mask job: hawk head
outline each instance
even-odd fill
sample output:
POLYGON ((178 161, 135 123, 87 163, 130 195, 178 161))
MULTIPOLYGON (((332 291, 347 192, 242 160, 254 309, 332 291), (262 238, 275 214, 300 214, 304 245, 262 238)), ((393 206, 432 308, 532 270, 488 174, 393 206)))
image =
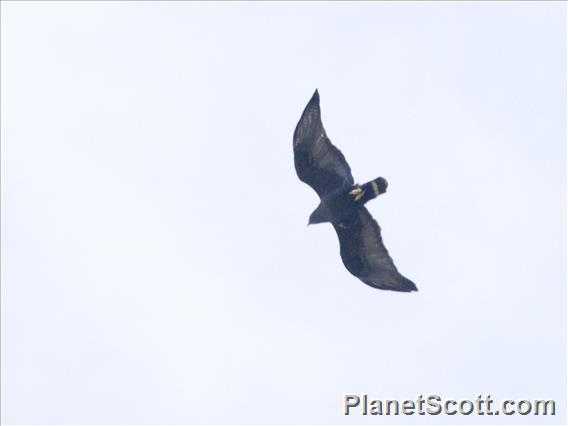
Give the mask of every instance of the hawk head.
POLYGON ((320 203, 317 208, 313 211, 309 218, 309 220, 308 225, 322 223, 326 222, 330 222, 330 217, 327 209, 323 203, 320 203))

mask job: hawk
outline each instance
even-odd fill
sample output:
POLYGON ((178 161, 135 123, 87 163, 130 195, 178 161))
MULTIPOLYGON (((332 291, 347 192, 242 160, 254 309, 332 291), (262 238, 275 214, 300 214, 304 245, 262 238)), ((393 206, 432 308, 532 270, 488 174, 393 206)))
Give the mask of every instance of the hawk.
POLYGON ((399 273, 382 240, 380 227, 364 205, 386 191, 388 183, 384 178, 380 177, 361 185, 354 183, 350 167, 341 151, 331 143, 322 124, 319 97, 317 89, 303 112, 294 132, 293 143, 295 169, 300 180, 306 183, 315 190, 320 198, 320 203, 310 216, 308 225, 328 222, 332 224, 339 238, 341 258, 348 271, 366 284, 379 289, 403 292, 418 291, 416 285, 399 273))

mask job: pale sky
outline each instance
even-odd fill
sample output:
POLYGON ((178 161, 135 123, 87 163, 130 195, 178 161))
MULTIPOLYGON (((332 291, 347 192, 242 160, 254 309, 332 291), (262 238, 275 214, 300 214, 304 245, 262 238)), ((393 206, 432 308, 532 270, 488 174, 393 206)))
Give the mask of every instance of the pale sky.
POLYGON ((2 329, 2 422, 7 424, 376 423, 565 423, 566 417, 566 9, 564 2, 196 3, 174 2, 1 2, 2 329), (384 176, 389 182, 388 192, 367 205, 383 229, 383 239, 401 273, 415 282, 420 292, 406 295, 372 289, 349 274, 340 260, 338 240, 331 225, 305 226, 319 198, 294 174, 292 132, 315 87, 320 91, 323 122, 331 141, 345 153, 357 182, 384 176), (378 418, 343 415, 343 394, 366 394, 375 399, 412 399, 431 392, 453 400, 490 394, 496 399, 557 399, 556 417, 419 416, 378 418))

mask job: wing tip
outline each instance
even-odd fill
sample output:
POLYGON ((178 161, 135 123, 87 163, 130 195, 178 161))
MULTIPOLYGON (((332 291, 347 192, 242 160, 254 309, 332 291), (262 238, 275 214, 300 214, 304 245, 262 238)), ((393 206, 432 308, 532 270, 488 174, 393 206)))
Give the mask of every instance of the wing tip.
POLYGON ((372 287, 383 290, 389 290, 391 291, 408 293, 413 292, 417 292, 419 291, 416 285, 410 280, 401 276, 402 279, 395 281, 397 282, 383 283, 376 282, 369 280, 365 280, 361 279, 362 282, 372 287))
POLYGON ((411 292, 415 291, 418 292, 418 289, 414 282, 402 276, 401 277, 402 279, 400 283, 401 285, 402 283, 402 287, 408 291, 411 292))
POLYGON ((413 287, 409 287, 409 292, 417 292, 419 291, 417 287, 414 283, 411 282, 412 286, 413 287))
POLYGON ((308 106, 319 106, 319 103, 320 101, 318 89, 316 88, 314 93, 308 104, 308 106))
POLYGON ((404 279, 398 282, 399 286, 399 287, 390 289, 392 290, 406 292, 418 292, 418 289, 414 282, 410 280, 403 277, 404 279))

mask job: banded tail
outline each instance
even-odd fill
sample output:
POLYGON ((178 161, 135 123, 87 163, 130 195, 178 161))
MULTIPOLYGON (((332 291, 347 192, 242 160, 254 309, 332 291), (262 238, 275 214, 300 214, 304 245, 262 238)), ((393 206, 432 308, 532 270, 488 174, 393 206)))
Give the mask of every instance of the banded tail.
POLYGON ((350 193, 355 196, 355 201, 359 201, 363 204, 375 198, 379 195, 385 193, 388 186, 388 182, 383 177, 379 177, 360 186, 350 193))
POLYGON ((371 198, 375 198, 377 196, 386 192, 388 186, 388 182, 383 177, 379 177, 366 183, 362 186, 365 191, 369 191, 374 196, 371 198))

